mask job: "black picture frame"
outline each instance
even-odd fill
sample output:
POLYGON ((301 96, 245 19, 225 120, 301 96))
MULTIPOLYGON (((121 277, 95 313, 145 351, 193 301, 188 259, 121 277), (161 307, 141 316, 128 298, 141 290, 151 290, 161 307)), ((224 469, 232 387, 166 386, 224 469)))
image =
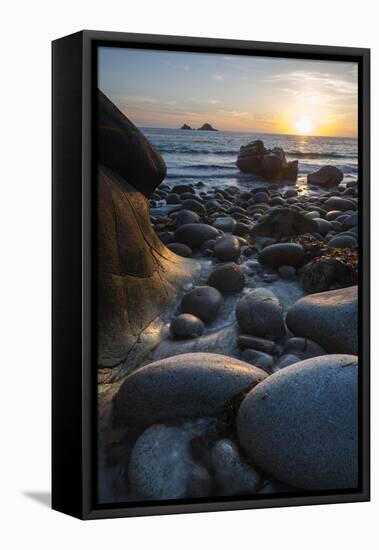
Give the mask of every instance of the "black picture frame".
POLYGON ((370 49, 169 36, 93 31, 85 30, 52 42, 52 71, 53 119, 52 130, 53 230, 52 360, 52 508, 81 519, 112 518, 116 517, 262 508, 366 501, 370 499, 370 370, 369 340, 370 328, 370 49), (99 506, 96 502, 95 464, 96 450, 96 393, 95 335, 93 328, 96 322, 96 259, 93 251, 96 238, 95 225, 95 197, 93 179, 96 156, 94 134, 95 106, 96 48, 100 45, 230 54, 275 56, 305 59, 353 61, 358 63, 359 131, 360 230, 359 234, 360 256, 359 279, 360 348, 360 490, 310 494, 273 496, 264 494, 259 498, 219 498, 197 501, 183 501, 134 504, 130 506, 108 505, 99 506))

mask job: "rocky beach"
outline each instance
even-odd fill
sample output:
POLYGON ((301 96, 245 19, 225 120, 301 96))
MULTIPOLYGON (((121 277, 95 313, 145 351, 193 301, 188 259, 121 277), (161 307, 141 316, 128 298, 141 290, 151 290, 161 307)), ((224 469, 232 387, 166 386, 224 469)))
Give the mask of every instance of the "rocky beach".
MULTIPOLYGON (((129 502, 248 495, 259 499, 262 495, 352 489, 358 484, 358 207, 359 183, 352 173, 346 174, 336 155, 332 164, 311 151, 308 164, 281 145, 281 136, 242 140, 229 166, 208 178, 189 178, 189 165, 174 175, 165 161, 165 148, 171 147, 168 132, 160 149, 150 140, 99 91, 98 104, 98 304, 98 496, 100 502, 129 502)), ((223 140, 223 131, 182 132, 187 140, 202 139, 201 162, 207 174, 206 140, 223 140)), ((214 152, 209 152, 209 164, 214 163, 214 152)), ((183 153, 175 156, 179 168, 183 153)))

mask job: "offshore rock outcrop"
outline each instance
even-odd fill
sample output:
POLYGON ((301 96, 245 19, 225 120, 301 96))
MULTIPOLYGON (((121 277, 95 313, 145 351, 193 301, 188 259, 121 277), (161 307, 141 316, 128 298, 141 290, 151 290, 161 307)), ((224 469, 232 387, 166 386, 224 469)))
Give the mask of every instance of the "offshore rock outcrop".
POLYGON ((298 160, 287 162, 284 150, 280 147, 276 147, 272 149, 266 149, 263 142, 259 139, 249 143, 245 146, 241 146, 237 161, 237 165, 241 171, 258 175, 267 179, 297 180, 298 170, 298 160))
POLYGON ((112 103, 105 95, 99 92, 98 99, 98 156, 100 163, 98 167, 98 217, 97 221, 98 263, 98 366, 106 369, 108 381, 131 370, 150 349, 158 336, 162 316, 170 303, 174 302, 182 285, 192 277, 197 268, 195 261, 177 256, 163 245, 156 235, 150 223, 148 198, 164 177, 166 170, 164 161, 142 134, 112 103), (113 372, 107 369, 113 367, 120 367, 113 372))

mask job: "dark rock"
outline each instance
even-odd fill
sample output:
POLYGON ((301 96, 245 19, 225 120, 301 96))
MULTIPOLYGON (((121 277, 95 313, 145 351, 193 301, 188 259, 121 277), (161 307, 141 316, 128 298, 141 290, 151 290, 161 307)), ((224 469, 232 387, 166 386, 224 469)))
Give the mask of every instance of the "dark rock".
POLYGON ((177 228, 183 225, 190 224, 198 223, 200 222, 200 218, 198 214, 192 211, 188 210, 180 210, 176 215, 176 226, 177 228))
POLYGON ((172 193, 176 193, 180 195, 183 193, 190 192, 194 193, 194 192, 191 186, 186 184, 178 184, 174 186, 171 191, 172 193))
POLYGON ((242 349, 251 348, 261 351, 267 354, 273 355, 277 352, 277 347, 276 343, 270 340, 254 336, 247 334, 241 334, 238 338, 238 344, 242 349))
POLYGON ((275 371, 285 368, 300 361, 299 357, 296 355, 292 354, 288 354, 286 353, 281 356, 275 365, 275 371))
POLYGON ((248 494, 255 493, 261 481, 261 477, 257 471, 250 465, 242 461, 237 446, 230 439, 224 439, 218 441, 214 446, 212 450, 212 462, 213 468, 217 482, 220 488, 220 494, 225 495, 229 495, 248 494))
POLYGON ((185 123, 181 126, 181 128, 179 129, 184 130, 192 130, 192 128, 188 125, 185 123))
POLYGON ((189 313, 194 315, 206 322, 212 320, 216 315, 223 304, 223 300, 222 296, 218 290, 210 286, 198 286, 183 296, 181 303, 181 308, 184 313, 189 313))
POLYGON ((309 174, 307 178, 308 184, 324 187, 328 188, 336 186, 343 180, 343 172, 336 167, 331 165, 327 165, 322 167, 317 171, 309 174))
POLYGON ((260 139, 247 144, 246 146, 241 146, 237 161, 237 165, 241 171, 256 174, 265 178, 272 179, 281 179, 296 180, 298 171, 298 161, 287 162, 283 149, 279 147, 271 149, 266 149, 260 139))
POLYGON ((314 259, 299 269, 298 275, 303 286, 307 292, 321 292, 326 291, 334 287, 342 288, 351 286, 357 284, 358 280, 358 271, 351 263, 348 258, 341 258, 325 255, 314 259))
POLYGON ((181 426, 169 426, 158 424, 151 426, 144 431, 137 440, 131 454, 128 469, 128 475, 132 493, 140 498, 151 499, 174 499, 187 497, 192 480, 194 463, 191 453, 191 440, 201 434, 205 423, 204 419, 190 422, 186 422, 181 426))
POLYGON ((238 303, 236 309, 236 316, 241 330, 254 336, 258 336, 275 339, 283 336, 284 332, 284 325, 282 315, 282 307, 277 297, 269 290, 262 288, 254 290, 242 298, 238 303))
POLYGON ((166 176, 166 167, 164 161, 160 155, 152 146, 140 131, 102 92, 98 90, 97 120, 98 130, 97 158, 98 162, 117 174, 138 191, 149 197, 166 176))
POLYGON ((135 367, 139 359, 138 354, 141 347, 139 341, 141 333, 152 323, 157 321, 170 304, 174 303, 182 286, 192 278, 197 268, 196 263, 191 260, 178 257, 165 247, 152 228, 150 221, 148 197, 162 181, 166 172, 163 160, 142 134, 100 91, 98 97, 98 160, 104 164, 99 165, 97 185, 98 303, 98 341, 97 354, 99 367, 114 369, 115 374, 109 372, 109 379, 135 367))
POLYGON ((283 482, 302 489, 312 490, 353 489, 358 485, 358 374, 357 357, 349 355, 326 355, 299 362, 272 375, 251 391, 242 402, 238 414, 237 423, 239 440, 251 460, 266 473, 283 482))
POLYGON ((348 235, 342 235, 334 237, 328 242, 328 246, 334 248, 352 248, 357 247, 358 244, 356 239, 348 235))
POLYGON ((301 264, 304 259, 304 250, 301 245, 294 243, 280 243, 267 246, 260 252, 258 259, 261 264, 269 266, 273 268, 277 268, 284 265, 291 266, 297 266, 301 264))
POLYGON ((206 214, 206 210, 203 204, 197 200, 195 199, 187 199, 183 201, 182 205, 182 209, 185 210, 189 210, 194 212, 200 215, 202 215, 206 214))
POLYGON ((205 328, 203 322, 197 317, 191 314, 185 313, 175 318, 171 323, 170 328, 171 334, 178 339, 183 338, 195 338, 202 335, 205 328))
POLYGON ((191 353, 173 356, 150 364, 135 371, 126 377, 115 399, 115 411, 119 420, 134 426, 147 426, 155 423, 172 419, 189 418, 204 416, 216 416, 223 412, 230 401, 266 378, 267 374, 263 371, 243 362, 228 356, 208 353, 191 353))
POLYGON ((241 246, 239 241, 237 237, 231 236, 224 236, 217 240, 214 246, 213 251, 214 255, 220 260, 225 261, 231 261, 235 260, 240 256, 241 246))
POLYGON ((357 285, 346 288, 309 295, 297 301, 288 311, 286 320, 288 328, 294 335, 312 339, 330 353, 345 353, 358 354, 358 294, 357 285))
POLYGON ((332 196, 325 201, 323 205, 324 209, 328 211, 340 211, 344 212, 345 211, 354 209, 355 207, 354 203, 350 200, 346 199, 340 197, 332 196))
POLYGON ((284 237, 289 237, 299 235, 306 233, 312 233, 319 230, 317 223, 302 214, 287 207, 275 207, 268 212, 251 231, 252 235, 257 236, 265 236, 272 237, 276 239, 284 237))
POLYGON ((209 276, 208 281, 208 285, 217 288, 221 292, 240 292, 243 288, 245 284, 245 277, 243 268, 235 263, 231 263, 222 265, 214 269, 209 276))
POLYGON ((167 195, 166 199, 165 199, 167 204, 181 204, 181 200, 178 194, 174 193, 171 193, 167 195))
POLYGON ((217 219, 213 222, 213 226, 217 229, 222 231, 225 232, 233 233, 237 223, 235 219, 231 217, 222 217, 218 218, 215 218, 217 219))
POLYGON ((314 221, 316 222, 318 226, 318 230, 315 232, 317 232, 323 236, 325 236, 328 232, 332 230, 332 226, 330 222, 324 219, 320 218, 314 218, 313 222, 314 221))
POLYGON ((213 128, 210 123, 205 123, 197 130, 208 131, 217 131, 217 129, 213 128))
POLYGON ((296 270, 293 266, 287 265, 283 265, 278 268, 278 272, 281 278, 286 279, 294 279, 296 276, 296 270))
POLYGON ((241 358, 242 360, 266 371, 271 372, 272 368, 274 365, 274 361, 272 356, 266 353, 252 349, 245 349, 242 353, 241 358))
POLYGON ((288 354, 289 353, 295 354, 297 356, 302 360, 318 356, 325 355, 325 350, 315 342, 311 340, 306 338, 296 337, 290 337, 287 341, 284 347, 284 352, 288 354))
POLYGON ((175 231, 174 236, 174 242, 180 242, 185 244, 191 248, 199 248, 205 241, 213 239, 219 235, 219 231, 210 225, 197 223, 195 224, 187 224, 180 227, 175 231))
POLYGON ((184 257, 191 257, 192 255, 192 251, 190 247, 181 243, 168 243, 167 248, 177 255, 184 257))

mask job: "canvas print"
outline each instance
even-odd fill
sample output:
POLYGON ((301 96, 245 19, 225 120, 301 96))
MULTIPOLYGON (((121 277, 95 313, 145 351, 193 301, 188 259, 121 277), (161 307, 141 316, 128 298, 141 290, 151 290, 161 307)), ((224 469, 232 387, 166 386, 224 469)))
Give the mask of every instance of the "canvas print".
POLYGON ((190 502, 230 499, 250 499, 359 490, 358 275, 359 271, 358 90, 357 64, 348 62, 246 55, 230 55, 115 47, 98 47, 96 105, 97 219, 97 500, 99 504, 190 502))

